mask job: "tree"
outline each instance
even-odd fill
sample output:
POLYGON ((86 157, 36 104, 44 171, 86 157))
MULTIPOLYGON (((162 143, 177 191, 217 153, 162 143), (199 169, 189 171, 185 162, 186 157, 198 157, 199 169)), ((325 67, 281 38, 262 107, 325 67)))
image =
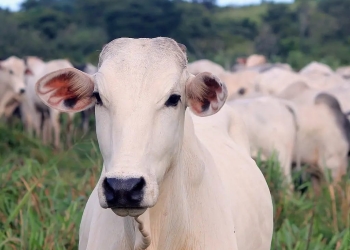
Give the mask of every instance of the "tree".
POLYGON ((175 8, 175 4, 173 2, 165 0, 145 0, 141 1, 137 0, 130 0, 126 1, 120 1, 116 4, 105 14, 105 20, 106 30, 109 36, 109 39, 114 39, 118 37, 148 37, 167 36, 171 36, 174 30, 178 27, 180 20, 180 12, 175 8))

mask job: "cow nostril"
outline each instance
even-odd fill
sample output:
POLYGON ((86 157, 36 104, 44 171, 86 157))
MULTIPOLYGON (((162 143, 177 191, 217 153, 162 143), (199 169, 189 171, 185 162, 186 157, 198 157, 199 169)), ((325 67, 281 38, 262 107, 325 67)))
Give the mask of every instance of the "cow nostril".
POLYGON ((138 178, 130 178, 126 179, 112 178, 107 178, 103 181, 103 185, 104 193, 108 207, 139 207, 143 197, 143 191, 146 184, 145 179, 142 177, 138 178))
POLYGON ((106 201, 108 202, 113 201, 114 198, 113 183, 111 180, 111 179, 106 178, 104 182, 103 183, 104 193, 106 197, 106 201))
POLYGON ((25 93, 25 89, 20 89, 19 93, 20 91, 20 95, 21 94, 25 93))
POLYGON ((133 191, 136 192, 142 191, 143 187, 144 189, 145 183, 144 177, 143 179, 142 177, 138 179, 139 180, 135 182, 132 188, 133 191))

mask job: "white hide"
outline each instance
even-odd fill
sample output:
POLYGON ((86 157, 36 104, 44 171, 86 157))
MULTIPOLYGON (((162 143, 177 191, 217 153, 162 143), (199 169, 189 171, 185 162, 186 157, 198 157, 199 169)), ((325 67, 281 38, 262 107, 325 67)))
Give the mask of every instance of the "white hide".
POLYGON ((255 90, 255 80, 257 76, 258 78, 259 73, 255 71, 243 70, 245 71, 234 72, 236 73, 229 72, 225 72, 219 75, 220 79, 226 84, 228 91, 228 100, 239 98, 246 96, 248 96, 256 93, 255 90))
MULTIPOLYGON (((298 139, 300 142, 298 151, 300 155, 300 159, 302 163, 307 164, 312 168, 316 167, 326 173, 329 169, 334 180, 337 181, 346 173, 347 161, 347 155, 349 150, 349 146, 345 135, 337 121, 336 115, 330 106, 316 98, 321 92, 317 90, 312 89, 303 83, 295 83, 283 91, 279 96, 282 98, 288 99, 294 103, 298 113, 299 129, 298 139)), ((341 114, 341 110, 337 111, 341 114)))
POLYGON ((7 59, 3 61, 0 61, 0 118, 4 114, 7 104, 12 100, 20 98, 20 94, 25 91, 25 82, 24 80, 26 67, 24 61, 14 56, 12 56, 7 59))
POLYGON ((264 64, 267 62, 266 57, 262 55, 252 54, 254 55, 251 55, 247 58, 245 66, 247 67, 247 68, 256 66, 264 64))
POLYGON ((350 111, 350 84, 348 83, 346 83, 326 90, 325 92, 330 94, 337 98, 338 102, 339 101, 341 108, 344 113, 349 113, 350 111))
POLYGON ((298 118, 293 103, 273 97, 265 96, 264 97, 250 98, 236 100, 228 103, 242 118, 246 126, 245 127, 248 135, 251 152, 251 156, 257 158, 260 154, 261 160, 266 160, 274 156, 279 162, 286 179, 286 184, 290 185, 292 180, 291 175, 293 153, 297 146, 298 118))
POLYGON ((305 77, 306 77, 307 81, 306 81, 308 85, 312 88, 320 90, 325 90, 339 86, 345 84, 347 84, 346 80, 341 76, 340 75, 335 73, 329 66, 321 63, 316 62, 312 62, 306 66, 302 69, 300 70, 299 74, 305 77))
MULTIPOLYGON (((45 62, 36 57, 28 57, 27 62, 28 68, 30 68, 33 74, 26 77, 27 89, 23 103, 21 107, 27 129, 30 134, 35 131, 37 135, 42 137, 44 143, 51 143, 52 139, 51 128, 53 128, 54 138, 53 136, 53 141, 56 148, 60 147, 60 137, 61 127, 59 119, 60 112, 55 109, 50 108, 45 105, 37 95, 35 90, 35 86, 38 80, 45 75, 54 71, 65 68, 73 68, 72 64, 67 60, 63 59, 54 60, 47 62, 45 62), (41 116, 42 112, 47 113, 49 117, 45 117, 43 121, 41 116), (43 131, 41 131, 41 123, 44 122, 44 126, 43 131)), ((67 130, 68 140, 69 142, 72 131, 73 114, 69 114, 69 124, 67 130)))
POLYGON ((230 113, 221 108, 226 98, 226 86, 210 73, 200 74, 195 77, 187 72, 187 59, 182 47, 170 38, 140 39, 130 39, 124 38, 115 40, 106 45, 101 53, 98 72, 92 77, 75 69, 56 72, 42 78, 37 85, 37 91, 46 104, 59 109, 74 112, 98 103, 95 107, 97 136, 104 162, 100 180, 91 195, 86 206, 81 223, 79 249, 130 250, 136 249, 161 250, 198 249, 247 250, 269 250, 271 244, 273 225, 271 196, 264 177, 244 147, 237 145, 232 139, 229 127, 219 123, 227 118, 215 119, 230 113), (146 181, 143 199, 139 208, 118 208, 106 209, 106 200, 101 183, 105 180, 106 176, 120 178, 134 178, 141 175, 146 181), (181 101, 175 106, 165 106, 174 94, 181 95, 181 101), (65 104, 62 98, 75 94, 75 103, 65 104), (70 92, 62 86, 69 86, 76 91, 70 92), (55 79, 61 81, 55 85, 55 79))
POLYGON ((337 74, 344 78, 345 79, 350 79, 350 66, 344 66, 342 67, 341 67, 336 70, 336 74, 337 74))
POLYGON ((220 65, 211 61, 206 59, 201 59, 203 60, 198 60, 188 64, 187 68, 190 73, 196 75, 202 72, 209 72, 213 74, 218 76, 224 72, 225 71, 223 67, 220 65))
POLYGON ((86 72, 86 73, 91 75, 95 74, 98 70, 96 66, 92 65, 91 63, 87 63, 85 67, 84 72, 86 72))
POLYGON ((262 73, 257 77, 255 82, 256 90, 264 94, 271 95, 279 95, 283 91, 290 86, 295 83, 302 82, 311 88, 318 90, 327 90, 341 85, 346 84, 346 81, 341 77, 333 73, 331 74, 310 73, 306 74, 302 74, 286 70, 279 68, 272 68, 272 69, 262 73))
POLYGON ((330 75, 334 74, 334 72, 328 65, 321 63, 313 61, 300 70, 299 73, 302 75, 310 75, 314 74, 325 75, 330 75))
POLYGON ((268 95, 277 95, 293 83, 298 82, 305 82, 307 81, 306 77, 300 75, 294 72, 280 68, 273 68, 269 70, 260 74, 260 75, 256 77, 255 82, 256 90, 261 93, 268 95))

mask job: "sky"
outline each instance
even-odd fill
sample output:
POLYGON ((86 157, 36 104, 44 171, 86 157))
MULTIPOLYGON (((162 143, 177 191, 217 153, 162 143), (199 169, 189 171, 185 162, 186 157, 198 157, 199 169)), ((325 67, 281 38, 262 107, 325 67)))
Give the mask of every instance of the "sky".
MULTIPOLYGON (((217 3, 222 6, 232 4, 238 5, 251 4, 257 4, 261 2, 261 0, 217 0, 217 3)), ((0 7, 6 7, 14 11, 19 9, 19 6, 22 1, 23 3, 23 0, 0 0, 0 7)), ((293 2, 293 0, 273 0, 276 2, 293 2)))

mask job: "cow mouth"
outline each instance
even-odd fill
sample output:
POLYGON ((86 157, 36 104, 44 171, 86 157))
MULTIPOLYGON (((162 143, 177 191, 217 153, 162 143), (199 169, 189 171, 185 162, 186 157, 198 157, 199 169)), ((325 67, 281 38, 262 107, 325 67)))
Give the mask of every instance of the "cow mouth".
POLYGON ((121 208, 115 207, 110 209, 117 215, 123 217, 129 216, 133 217, 137 217, 143 214, 147 209, 147 207, 131 208, 121 208))

